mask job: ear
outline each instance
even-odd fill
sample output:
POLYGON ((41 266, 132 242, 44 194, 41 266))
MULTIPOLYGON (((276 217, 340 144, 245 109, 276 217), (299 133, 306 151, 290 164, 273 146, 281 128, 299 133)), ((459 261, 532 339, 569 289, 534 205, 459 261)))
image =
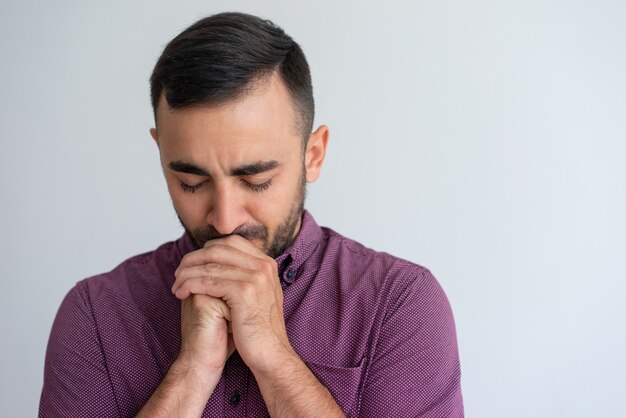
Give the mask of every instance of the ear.
POLYGON ((329 137, 329 129, 327 125, 322 125, 310 135, 307 145, 305 157, 306 183, 311 183, 317 180, 320 174, 321 168, 323 164, 326 152, 327 145, 329 137))
POLYGON ((158 136, 156 128, 151 128, 150 131, 150 133, 153 139, 157 145, 158 147, 159 145, 158 136))

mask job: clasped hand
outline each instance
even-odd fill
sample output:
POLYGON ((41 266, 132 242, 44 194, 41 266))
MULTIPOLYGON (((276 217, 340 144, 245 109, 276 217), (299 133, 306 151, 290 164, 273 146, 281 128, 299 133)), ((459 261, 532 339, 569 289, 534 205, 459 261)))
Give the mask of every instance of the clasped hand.
POLYGON ((206 367, 220 368, 235 348, 246 364, 253 370, 267 371, 276 366, 279 350, 290 350, 283 315, 283 297, 275 260, 268 256, 243 237, 233 235, 223 238, 207 241, 203 248, 186 254, 175 273, 176 279, 171 291, 182 301, 181 326, 182 340, 180 356, 186 356, 194 362, 206 367))

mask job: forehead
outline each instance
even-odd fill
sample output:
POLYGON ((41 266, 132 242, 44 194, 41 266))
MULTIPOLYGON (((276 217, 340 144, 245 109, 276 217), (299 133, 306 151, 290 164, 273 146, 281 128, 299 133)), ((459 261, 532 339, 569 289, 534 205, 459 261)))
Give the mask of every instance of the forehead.
POLYGON ((215 106, 197 106, 181 109, 171 109, 162 95, 157 112, 157 125, 159 144, 162 153, 201 153, 204 149, 240 151, 244 149, 249 151, 289 147, 293 145, 300 146, 300 134, 297 128, 297 117, 290 94, 279 76, 270 76, 254 85, 243 97, 238 100, 215 106))

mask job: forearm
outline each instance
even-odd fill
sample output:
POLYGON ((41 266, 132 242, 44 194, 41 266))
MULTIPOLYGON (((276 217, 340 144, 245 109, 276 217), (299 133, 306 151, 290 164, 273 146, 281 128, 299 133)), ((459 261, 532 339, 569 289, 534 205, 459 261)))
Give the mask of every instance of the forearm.
POLYGON ((197 368, 177 360, 171 366, 165 378, 137 416, 138 418, 183 417, 200 417, 208 400, 219 381, 221 371, 209 374, 199 372, 197 368))
POLYGON ((275 358, 280 359, 272 370, 253 370, 258 385, 271 417, 341 417, 345 416, 327 388, 319 382, 315 376, 293 350, 287 349, 285 354, 275 358))

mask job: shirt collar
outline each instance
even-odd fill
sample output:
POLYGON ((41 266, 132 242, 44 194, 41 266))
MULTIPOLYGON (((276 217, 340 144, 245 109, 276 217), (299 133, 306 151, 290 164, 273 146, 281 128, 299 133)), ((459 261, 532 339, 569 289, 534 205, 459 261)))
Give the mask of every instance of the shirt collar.
POLYGON ((311 214, 304 209, 300 229, 293 242, 281 255, 276 258, 279 276, 283 281, 289 284, 293 282, 302 272, 300 270, 306 260, 312 255, 319 245, 322 239, 323 235, 322 229, 316 222, 311 214))
MULTIPOLYGON (((312 255, 319 245, 323 236, 323 232, 320 226, 316 222, 311 214, 306 209, 303 212, 300 229, 291 245, 279 256, 275 259, 278 267, 278 272, 280 279, 289 284, 293 282, 301 273, 300 270, 306 260, 312 255)), ((196 249, 188 233, 184 233, 182 237, 176 242, 181 259, 186 254, 196 249)))

